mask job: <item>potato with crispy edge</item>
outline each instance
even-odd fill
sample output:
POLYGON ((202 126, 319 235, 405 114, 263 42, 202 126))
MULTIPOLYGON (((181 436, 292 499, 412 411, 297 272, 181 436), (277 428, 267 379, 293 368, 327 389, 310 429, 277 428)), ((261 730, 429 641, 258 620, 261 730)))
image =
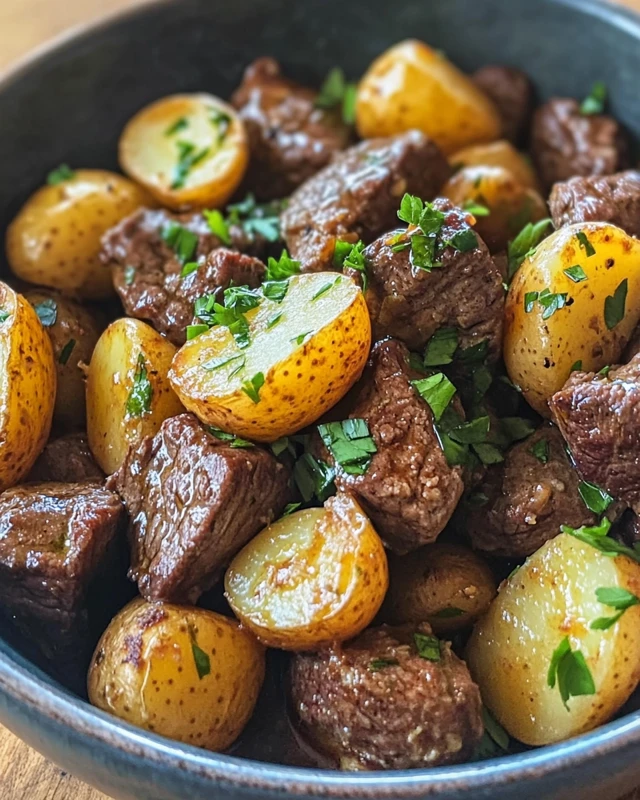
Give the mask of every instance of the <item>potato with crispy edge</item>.
POLYGON ((130 445, 138 444, 144 437, 155 435, 164 420, 182 413, 184 409, 171 387, 167 374, 177 348, 147 324, 139 320, 126 318, 115 321, 104 331, 94 350, 89 367, 86 388, 88 442, 95 459, 105 473, 111 474, 119 468, 130 445))
POLYGON ((8 263, 16 276, 29 283, 50 287, 83 299, 104 299, 114 294, 110 271, 99 260, 102 234, 141 206, 153 204, 151 197, 140 187, 126 178, 109 171, 82 169, 74 172, 70 178, 56 184, 43 186, 29 198, 7 230, 6 248, 8 263))
POLYGON ((501 136, 501 123, 496 107, 483 92, 442 54, 417 40, 406 40, 388 49, 373 62, 359 84, 356 107, 356 122, 359 135, 363 138, 391 136, 413 129, 422 131, 433 139, 447 155, 471 144, 496 140, 501 136))
POLYGON ((166 604, 153 604, 138 598, 121 611, 109 625, 95 651, 88 676, 88 693, 92 704, 135 725, 179 741, 215 751, 225 750, 235 741, 252 715, 264 679, 265 656, 263 647, 234 620, 204 609, 166 604))
POLYGON ((507 140, 500 140, 490 143, 484 143, 470 146, 458 151, 449 157, 449 162, 454 170, 474 166, 488 166, 501 167, 510 171, 522 186, 539 191, 539 182, 532 166, 527 157, 519 151, 507 140))
POLYGON ((574 736, 603 724, 626 702, 640 680, 640 604, 626 608, 616 622, 611 620, 619 611, 597 599, 596 590, 613 589, 631 598, 640 595, 640 565, 625 556, 610 557, 568 534, 564 533, 546 543, 503 583, 487 614, 477 624, 468 645, 466 657, 472 676, 479 685, 485 704, 510 734, 526 744, 545 745, 574 736), (572 651, 582 653, 594 685, 595 693, 570 696, 564 707, 561 689, 576 687, 564 673, 569 664, 559 665, 557 676, 552 668, 552 657, 567 636, 572 651))
POLYGON ((290 650, 312 650, 354 637, 370 624, 382 604, 388 585, 388 565, 382 542, 357 502, 349 495, 339 494, 326 501, 324 507, 303 510, 282 518, 262 531, 232 561, 225 578, 226 596, 236 616, 264 645, 290 650))
POLYGON ((264 298, 258 307, 247 312, 245 317, 249 324, 249 345, 242 350, 227 327, 217 326, 186 343, 175 356, 170 373, 171 383, 183 404, 203 422, 252 440, 267 442, 292 434, 313 422, 343 397, 360 376, 368 357, 371 341, 371 324, 366 304, 360 289, 351 278, 330 273, 296 275, 290 279, 287 294, 280 303, 264 298))
POLYGON ((218 98, 208 93, 174 95, 163 98, 140 110, 126 125, 119 142, 119 161, 124 172, 141 184, 163 205, 175 210, 221 206, 230 198, 242 180, 249 161, 249 146, 244 124, 232 107, 218 98))
POLYGON ((548 399, 563 386, 573 369, 597 371, 618 361, 640 319, 640 242, 609 223, 592 222, 563 227, 544 240, 521 265, 512 282, 507 296, 505 310, 504 359, 510 379, 522 390, 525 398, 536 411, 549 417, 548 399))
POLYGON ((27 475, 47 441, 51 427, 56 391, 56 370, 51 342, 36 313, 28 301, 4 283, 0 282, 0 492, 14 485, 27 475))

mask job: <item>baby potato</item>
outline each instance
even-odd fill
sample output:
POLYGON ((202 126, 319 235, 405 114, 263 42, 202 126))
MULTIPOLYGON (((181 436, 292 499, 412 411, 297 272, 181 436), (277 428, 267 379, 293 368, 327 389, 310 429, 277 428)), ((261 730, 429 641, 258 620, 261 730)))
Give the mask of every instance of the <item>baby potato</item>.
POLYGON ((249 147, 244 125, 233 108, 213 95, 201 93, 176 95, 163 98, 142 109, 126 125, 119 142, 119 161, 125 173, 144 186, 164 206, 177 210, 199 207, 217 207, 223 205, 231 196, 242 180, 249 161, 249 147))
POLYGON ((547 216, 547 207, 541 196, 534 190, 520 183, 510 171, 502 167, 496 166, 479 165, 466 167, 456 172, 442 189, 442 194, 460 207, 477 204, 485 207, 489 212, 486 216, 477 215, 474 226, 493 254, 507 249, 508 242, 513 239, 528 222, 536 222, 547 216))
POLYGON ((199 608, 150 603, 138 598, 121 611, 109 625, 95 651, 88 676, 88 693, 92 704, 137 726, 185 743, 216 751, 227 749, 237 738, 252 715, 264 679, 265 656, 263 647, 234 620, 199 608))
POLYGON ((567 533, 562 533, 544 545, 501 585, 498 596, 476 626, 468 643, 467 663, 488 708, 511 735, 528 745, 545 745, 572 737, 603 724, 625 703, 640 679, 640 605, 629 606, 615 621, 616 607, 602 602, 601 590, 632 603, 640 593, 640 565, 625 556, 610 557, 567 533), (559 656, 567 647, 581 654, 575 659, 570 655, 559 662, 559 656), (570 695, 564 705, 561 692, 568 690, 570 695))
POLYGON ((74 172, 70 178, 55 185, 46 185, 32 195, 8 228, 6 239, 7 259, 12 270, 20 278, 29 283, 50 287, 84 299, 104 299, 114 294, 110 271, 99 260, 102 235, 110 228, 141 206, 152 204, 151 198, 143 189, 124 177, 108 171, 82 169, 74 172))
POLYGON ((385 622, 397 624, 428 622, 436 634, 447 634, 469 626, 486 611, 496 594, 496 582, 488 565, 470 549, 456 544, 437 543, 422 548, 404 556, 389 556, 390 585, 382 611, 385 622))
POLYGON ((357 93, 356 122, 359 135, 363 138, 390 136, 414 129, 421 130, 432 138, 447 155, 471 144, 496 140, 501 136, 501 122, 495 106, 481 90, 443 55, 417 40, 408 40, 391 47, 374 61, 360 82, 357 93))
POLYGON ((242 350, 227 327, 217 326, 189 341, 177 353, 170 372, 171 383, 183 404, 203 422, 252 440, 267 442, 292 434, 313 422, 343 397, 359 377, 366 363, 371 343, 371 324, 363 294, 352 279, 332 273, 315 273, 291 277, 285 298, 280 303, 264 298, 258 307, 247 312, 245 317, 249 324, 249 344, 242 350))
POLYGON ((88 365, 100 334, 100 327, 95 314, 79 304, 55 292, 37 289, 25 291, 25 297, 35 309, 52 343, 57 375, 57 388, 54 412, 54 424, 63 431, 84 430, 86 425, 85 377, 81 365, 88 365))
POLYGON ((505 308, 504 358, 510 379, 520 388, 529 404, 543 416, 550 416, 546 400, 563 386, 573 369, 596 371, 618 361, 640 319, 640 242, 610 223, 590 222, 563 227, 544 240, 530 257, 525 259, 510 285, 505 308))
POLYGON ((51 426, 56 393, 56 370, 52 345, 36 313, 27 300, 0 281, 0 492, 14 485, 27 475, 47 441, 51 426))
POLYGON ((500 140, 490 143, 473 145, 458 151, 448 158, 453 169, 476 166, 486 166, 501 167, 509 171, 514 177, 518 183, 524 187, 539 190, 539 183, 536 175, 528 159, 521 153, 507 140, 500 140))
POLYGON ((155 435, 164 420, 182 413, 184 409, 170 386, 167 374, 177 348, 147 324, 139 320, 127 318, 117 320, 108 327, 97 342, 89 367, 86 388, 87 420, 87 435, 90 448, 98 464, 106 474, 111 474, 119 468, 130 445, 138 444, 144 437, 155 435))
POLYGON ((382 604, 388 585, 388 565, 382 542, 357 502, 349 495, 339 494, 326 501, 324 507, 303 510, 280 519, 262 531, 234 558, 225 577, 226 596, 236 616, 264 645, 290 650, 312 650, 354 637, 370 624, 382 604))

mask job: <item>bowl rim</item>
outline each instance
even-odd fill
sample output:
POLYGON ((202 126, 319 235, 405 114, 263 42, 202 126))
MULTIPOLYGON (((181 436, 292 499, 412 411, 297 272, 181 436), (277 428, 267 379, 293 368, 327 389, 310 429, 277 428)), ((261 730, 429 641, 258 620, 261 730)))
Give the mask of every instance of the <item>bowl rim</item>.
MULTIPOLYGON (((72 729, 75 734, 116 751, 124 758, 133 756, 167 769, 178 770, 215 786, 329 798, 343 798, 347 795, 372 800, 436 797, 448 792, 468 790, 471 785, 477 793, 527 779, 540 779, 560 774, 596 758, 603 759, 624 747, 640 746, 640 709, 570 740, 490 760, 422 770, 350 773, 269 763, 209 751, 172 740, 134 726, 104 712, 50 682, 41 670, 17 654, 0 637, 0 691, 49 721, 72 729)), ((105 14, 96 20, 74 26, 33 49, 0 73, 0 94, 26 74, 73 42, 85 40, 117 23, 145 16, 150 9, 173 5, 181 0, 139 0, 136 6, 105 14)), ((640 14, 611 0, 548 0, 553 4, 576 9, 584 14, 630 33, 640 42, 640 14)))

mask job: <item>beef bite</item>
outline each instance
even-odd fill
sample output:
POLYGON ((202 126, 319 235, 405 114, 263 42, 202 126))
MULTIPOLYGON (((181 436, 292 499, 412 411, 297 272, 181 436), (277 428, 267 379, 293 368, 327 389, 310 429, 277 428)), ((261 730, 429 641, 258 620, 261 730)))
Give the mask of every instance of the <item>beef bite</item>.
POLYGON ((28 477, 28 482, 45 482, 78 483, 89 481, 102 482, 105 476, 95 461, 88 445, 86 433, 72 433, 49 441, 35 463, 28 477))
POLYGON ((447 161, 433 141, 419 131, 410 131, 399 136, 365 141, 336 156, 330 164, 302 185, 292 196, 282 218, 283 235, 292 256, 301 262, 303 271, 320 271, 334 268, 334 252, 337 239, 355 242, 360 238, 367 243, 394 226, 401 200, 405 192, 416 195, 424 200, 431 200, 448 179, 451 171, 447 161))
POLYGON ((516 68, 503 65, 487 65, 477 70, 471 77, 475 84, 492 100, 499 112, 504 137, 516 144, 520 143, 529 125, 534 106, 534 91, 532 83, 528 76, 522 71, 516 68))
POLYGON ((193 415, 183 414, 165 421, 156 436, 145 439, 137 449, 131 449, 119 470, 108 479, 108 486, 120 493, 130 514, 129 536, 132 558, 130 577, 138 582, 140 592, 146 599, 194 604, 202 593, 213 586, 223 569, 250 538, 280 515, 290 498, 289 471, 267 451, 259 447, 233 447, 205 430, 193 415))
POLYGON ((250 164, 245 180, 245 186, 260 199, 285 198, 302 183, 328 164, 333 155, 346 147, 351 137, 351 130, 342 120, 339 109, 324 109, 317 107, 318 93, 284 77, 276 60, 266 57, 255 60, 245 71, 242 83, 231 99, 244 123, 249 138, 250 164))

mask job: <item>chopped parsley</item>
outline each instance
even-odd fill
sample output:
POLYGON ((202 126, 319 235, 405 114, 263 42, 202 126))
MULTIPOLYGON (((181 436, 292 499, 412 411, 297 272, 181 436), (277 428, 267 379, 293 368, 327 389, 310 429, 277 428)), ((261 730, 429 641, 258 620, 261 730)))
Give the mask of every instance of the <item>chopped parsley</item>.
POLYGON ((9 312, 5 311, 4 309, 0 309, 0 324, 4 323, 9 317, 10 316, 9 312))
POLYGON ((228 133, 232 123, 232 117, 227 113, 218 109, 212 109, 209 120, 217 129, 218 134, 217 137, 217 143, 219 147, 224 141, 228 133))
POLYGON ((282 518, 288 516, 300 508, 302 504, 299 502, 294 503, 290 503, 286 505, 282 514, 282 518))
POLYGON ((242 390, 251 400, 254 404, 258 404, 260 401, 260 390, 265 383, 265 379, 262 372, 258 372, 253 377, 242 384, 242 390))
POLYGON ((67 181, 72 180, 77 173, 66 164, 63 163, 47 174, 47 185, 55 186, 67 181))
POLYGON ((459 608, 455 607, 446 607, 432 615, 433 618, 442 619, 446 619, 459 617, 464 615, 465 611, 459 608))
MULTIPOLYGON (((419 197, 405 193, 402 199, 400 207, 397 213, 399 219, 411 226, 408 235, 411 248, 411 261, 412 265, 429 272, 434 268, 442 266, 442 262, 438 261, 438 252, 441 245, 439 238, 445 219, 445 214, 434 207, 433 203, 426 203, 419 197)), ((461 231, 456 236, 465 232, 461 231)))
POLYGON ((463 203, 462 207, 464 211, 466 211, 475 217, 485 217, 490 215, 490 209, 486 206, 479 203, 474 200, 468 200, 463 203))
POLYGON ((640 604, 640 599, 635 595, 624 588, 616 587, 607 588, 603 587, 596 590, 596 597, 599 602, 616 610, 618 613, 608 617, 602 617, 598 618, 591 623, 590 628, 594 630, 606 630, 613 626, 622 616, 627 609, 640 604))
POLYGON ((613 295, 605 297, 604 312, 604 316, 606 327, 610 330, 614 329, 623 319, 625 315, 625 310, 628 287, 628 280, 626 277, 618 286, 613 295))
POLYGON ((231 448, 250 448, 256 445, 250 441, 224 431, 223 430, 213 426, 207 426, 207 431, 216 438, 220 440, 228 443, 231 448))
POLYGON ((203 148, 198 151, 193 143, 181 140, 177 140, 176 144, 178 151, 178 162, 174 171, 173 181, 170 185, 170 189, 174 190, 183 188, 189 174, 193 168, 208 156, 209 152, 209 148, 203 148))
POLYGON ((567 305, 568 293, 552 293, 547 287, 539 292, 534 291, 525 293, 524 304, 525 312, 529 313, 534 309, 536 301, 543 308, 542 316, 543 321, 549 318, 556 312, 567 305))
POLYGON ((594 82, 589 95, 583 101, 580 107, 581 114, 588 116, 602 114, 604 111, 608 93, 606 84, 602 80, 594 82))
POLYGON ((490 427, 490 420, 488 416, 481 416, 464 423, 448 431, 448 435, 455 441, 461 444, 476 444, 486 442, 490 427))
POLYGON ((274 201, 264 204, 258 204, 253 194, 249 193, 243 201, 228 206, 226 222, 227 226, 236 225, 242 227, 246 235, 253 241, 257 235, 272 243, 280 240, 280 214, 285 201, 274 201))
POLYGON ((258 290, 252 290, 247 286, 231 286, 224 291, 224 305, 217 302, 215 294, 203 295, 194 302, 194 314, 202 323, 210 328, 218 325, 229 328, 238 346, 244 349, 250 344, 249 324, 244 315, 248 311, 260 305, 261 296, 258 290))
POLYGON ((548 228, 552 223, 551 218, 546 218, 535 223, 530 222, 525 225, 520 232, 508 245, 508 279, 510 282, 524 260, 534 254, 536 248, 544 238, 548 228))
POLYGON ((314 332, 312 331, 307 331, 297 336, 292 338, 290 341, 298 346, 302 344, 308 336, 314 332))
POLYGON ((591 482, 581 481, 578 487, 579 493, 587 508, 593 513, 599 516, 607 510, 613 501, 613 497, 604 490, 591 482))
POLYGON ((180 278, 184 278, 198 270, 199 266, 198 262, 187 262, 183 267, 180 274, 180 278))
POLYGON ((202 213, 206 220, 209 228, 214 235, 218 237, 223 244, 227 245, 231 244, 231 238, 227 222, 220 211, 218 209, 208 210, 204 209, 202 213))
POLYGON ((287 293, 289 286, 288 278, 284 280, 276 281, 267 281, 261 286, 263 295, 268 299, 278 303, 282 302, 287 293))
POLYGON ((536 458, 541 464, 547 464, 549 460, 549 444, 547 439, 542 438, 530 446, 528 452, 536 458))
POLYGON ((333 259, 334 266, 344 269, 349 268, 356 270, 362 274, 362 290, 366 291, 368 283, 368 278, 366 261, 364 253, 365 247, 363 242, 359 241, 355 244, 340 240, 335 243, 333 259))
POLYGON ((217 359, 212 359, 202 364, 202 368, 208 371, 214 371, 242 359, 243 363, 246 357, 241 354, 233 356, 217 359))
POLYGON ((57 322, 57 304, 53 299, 49 298, 34 305, 34 309, 41 323, 45 327, 52 327, 57 322))
POLYGON ((135 267, 131 265, 124 266, 123 276, 125 285, 129 286, 133 284, 137 271, 135 267))
POLYGON ((418 632, 414 633, 414 642, 419 656, 426 660, 437 662, 441 660, 440 642, 436 637, 418 632))
POLYGON ((491 443, 486 442, 473 444, 473 449, 476 454, 484 465, 488 465, 500 463, 504 461, 504 457, 499 448, 491 443))
POLYGON ((347 82, 342 69, 335 67, 327 75, 315 100, 315 107, 325 109, 341 108, 343 121, 349 126, 355 123, 355 110, 357 87, 355 83, 347 82))
POLYGON ((339 278, 335 280, 326 283, 312 296, 311 301, 315 301, 332 289, 335 284, 341 279, 339 278))
POLYGON ((422 379, 411 382, 415 389, 425 402, 430 406, 436 422, 440 420, 451 401, 456 393, 456 386, 441 372, 422 379))
POLYGON ((210 659, 207 653, 198 646, 195 629, 190 624, 189 628, 189 632, 193 657, 199 679, 201 680, 211 673, 211 666, 210 659))
POLYGON ((583 269, 580 265, 575 265, 562 271, 572 282, 577 283, 582 282, 587 280, 587 276, 583 269))
POLYGON ((279 281, 287 279, 300 273, 300 262, 291 258, 286 249, 283 249, 278 260, 270 256, 267 263, 267 269, 265 275, 265 281, 279 281))
POLYGON ((378 672, 388 667, 393 666, 398 666, 399 664, 398 659, 384 658, 380 658, 374 659, 369 663, 369 670, 373 672, 378 672))
POLYGON ((526 439, 534 433, 535 428, 531 421, 522 417, 505 417, 500 420, 500 427, 509 440, 508 444, 526 439))
POLYGON ((171 125, 166 128, 165 132, 165 136, 169 137, 180 131, 184 130, 188 127, 189 123, 188 119, 184 115, 175 120, 171 125))
POLYGON ((456 328, 449 327, 445 327, 437 330, 427 343, 424 355, 424 363, 425 367, 446 365, 452 363, 459 343, 458 332, 456 328))
POLYGON ((602 368, 602 369, 598 371, 597 376, 600 377, 607 377, 611 369, 611 365, 607 365, 602 368))
POLYGON ((483 705, 482 712, 482 717, 484 725, 484 731, 482 739, 476 749, 474 755, 475 759, 485 759, 494 758, 508 751, 510 744, 509 736, 499 723, 495 719, 491 713, 483 705))
POLYGON ((62 349, 60 353, 58 358, 58 362, 63 365, 66 365, 76 344, 76 339, 70 339, 65 345, 62 349))
POLYGON ((142 353, 140 353, 137 360, 136 369, 134 375, 133 384, 126 403, 126 414, 130 417, 140 417, 146 414, 150 413, 153 393, 153 388, 149 380, 144 357, 142 353))
POLYGON ((592 675, 580 650, 573 651, 568 637, 565 637, 553 653, 547 676, 547 684, 552 689, 558 687, 563 704, 568 711, 568 700, 572 697, 588 695, 594 695, 596 690, 592 675))
POLYGON ((590 257, 596 254, 596 251, 584 232, 585 231, 581 231, 575 234, 575 235, 579 243, 579 247, 584 249, 587 257, 590 257))
POLYGON ((203 324, 193 324, 186 327, 186 340, 190 341, 196 338, 200 335, 207 332, 210 328, 209 325, 203 324))
POLYGON ((607 556, 614 558, 619 555, 625 555, 640 564, 640 548, 636 549, 623 544, 614 539, 608 535, 612 524, 608 518, 604 517, 598 525, 594 526, 585 526, 575 529, 565 525, 561 526, 561 531, 570 535, 595 548, 607 556))
POLYGON ((166 244, 174 251, 180 263, 184 264, 192 260, 198 244, 198 236, 194 233, 176 222, 173 221, 164 226, 161 232, 161 237, 166 244))
POLYGON ((305 502, 309 502, 315 496, 321 503, 335 492, 334 477, 334 471, 328 464, 315 458, 311 453, 305 452, 296 462, 293 469, 294 480, 305 502))
POLYGON ((334 422, 318 425, 318 431, 325 445, 345 473, 352 475, 361 475, 365 474, 377 449, 375 442, 371 436, 367 422, 363 419, 356 418, 338 422, 334 422))
POLYGON ((570 369, 570 373, 574 372, 575 371, 581 371, 583 366, 583 363, 581 359, 580 359, 573 363, 573 364, 570 369))
POLYGON ((476 233, 469 227, 458 232, 451 237, 446 243, 461 252, 468 252, 478 247, 478 242, 476 233))
POLYGON ((270 330, 272 328, 281 321, 283 316, 284 312, 279 312, 270 317, 268 321, 267 320, 266 330, 270 330))

